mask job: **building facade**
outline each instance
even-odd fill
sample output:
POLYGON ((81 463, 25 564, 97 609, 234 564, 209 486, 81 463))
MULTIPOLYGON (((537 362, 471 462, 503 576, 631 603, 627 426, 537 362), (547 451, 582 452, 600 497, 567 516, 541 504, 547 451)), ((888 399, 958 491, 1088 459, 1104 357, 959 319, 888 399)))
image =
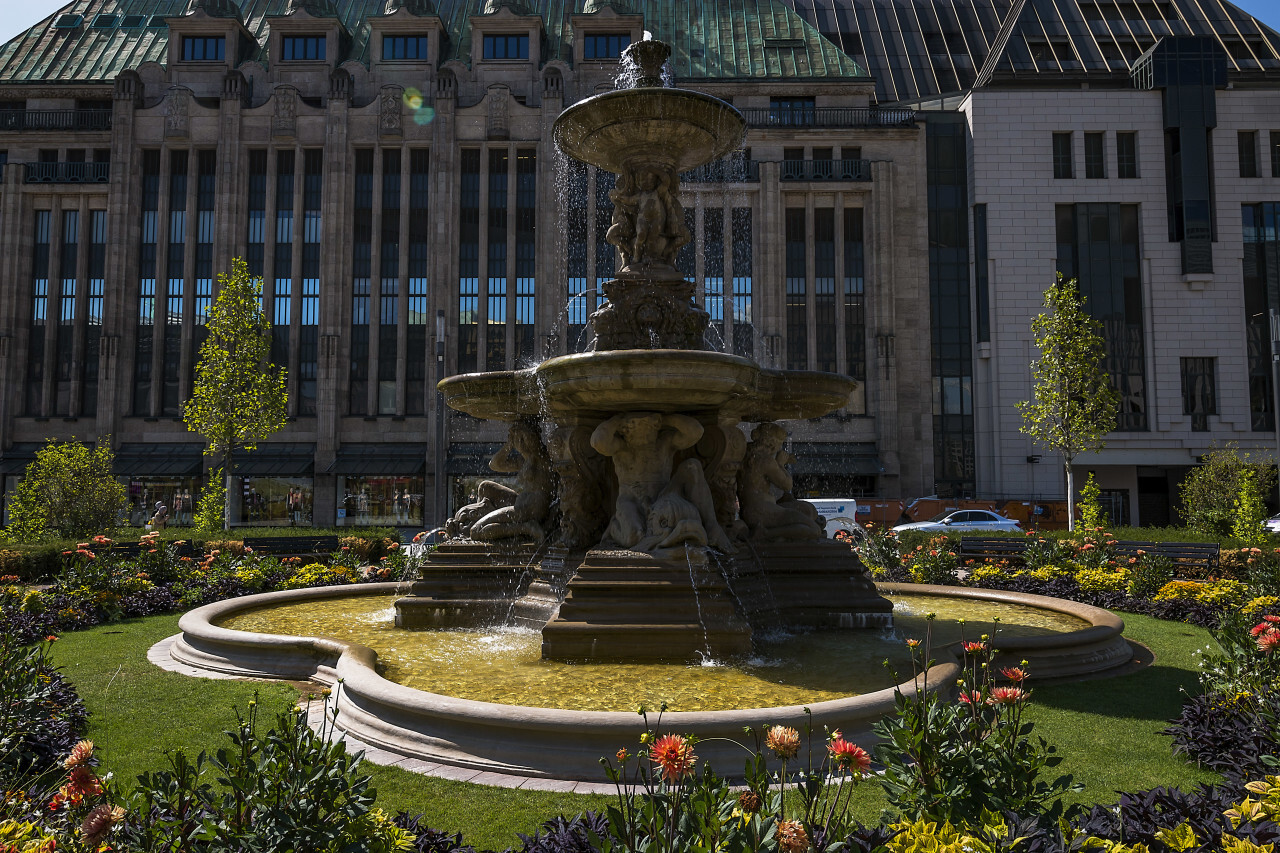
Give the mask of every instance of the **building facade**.
MULTIPOLYGON (((587 320, 617 262, 606 241, 613 176, 564 161, 550 141, 550 127, 565 106, 612 87, 619 52, 646 32, 673 45, 672 70, 679 83, 731 101, 748 118, 748 139, 736 156, 683 177, 683 199, 694 240, 678 259, 712 318, 709 344, 778 367, 835 371, 861 380, 844 410, 792 428, 799 484, 807 494, 919 495, 935 490, 936 432, 949 429, 935 410, 937 357, 929 307, 939 264, 935 222, 955 220, 958 195, 935 200, 930 180, 966 181, 953 154, 966 138, 959 122, 940 145, 913 111, 881 104, 873 77, 793 8, 775 0, 723 0, 713 3, 474 0, 77 0, 0 48, 0 288, 0 464, 8 489, 44 438, 111 439, 137 522, 157 498, 184 520, 207 473, 200 440, 181 421, 218 276, 239 256, 263 282, 263 307, 272 323, 272 361, 288 370, 290 424, 236 463, 233 524, 434 524, 449 512, 433 500, 438 481, 455 507, 503 438, 502 426, 439 410, 434 384, 441 375, 514 368, 591 345, 587 320)), ((968 246, 952 248, 951 287, 969 271, 954 261, 968 246)))

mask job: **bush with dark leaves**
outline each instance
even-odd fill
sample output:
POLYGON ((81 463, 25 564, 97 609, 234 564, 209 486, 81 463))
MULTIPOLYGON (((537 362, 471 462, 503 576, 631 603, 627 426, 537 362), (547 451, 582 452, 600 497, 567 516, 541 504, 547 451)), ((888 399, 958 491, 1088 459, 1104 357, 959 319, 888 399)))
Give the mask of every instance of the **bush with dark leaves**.
POLYGON ((608 837, 609 829, 606 815, 589 811, 570 819, 560 816, 544 822, 538 831, 532 836, 518 834, 524 846, 517 850, 513 848, 511 853, 599 853, 600 849, 592 840, 608 837))
POLYGON ((12 789, 54 769, 80 737, 86 727, 87 713, 83 703, 70 685, 50 662, 48 652, 52 640, 33 645, 24 645, 17 637, 0 635, 0 790, 12 789))

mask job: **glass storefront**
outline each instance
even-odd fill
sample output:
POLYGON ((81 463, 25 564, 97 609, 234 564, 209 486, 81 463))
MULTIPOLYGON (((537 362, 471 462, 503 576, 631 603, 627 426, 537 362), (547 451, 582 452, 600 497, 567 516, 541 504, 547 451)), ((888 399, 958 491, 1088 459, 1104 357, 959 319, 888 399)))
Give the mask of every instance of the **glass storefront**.
POLYGON ((337 526, 380 526, 421 527, 423 522, 423 499, 425 478, 421 475, 405 476, 380 475, 376 476, 341 476, 337 478, 337 526))
POLYGON ((312 513, 313 481, 311 477, 234 477, 231 485, 235 491, 229 522, 231 526, 312 526, 312 513))
POLYGON ((127 501, 123 523, 135 527, 141 527, 148 523, 154 515, 157 501, 163 503, 168 509, 168 526, 191 526, 193 519, 193 514, 202 479, 194 476, 127 477, 121 478, 127 489, 127 501))

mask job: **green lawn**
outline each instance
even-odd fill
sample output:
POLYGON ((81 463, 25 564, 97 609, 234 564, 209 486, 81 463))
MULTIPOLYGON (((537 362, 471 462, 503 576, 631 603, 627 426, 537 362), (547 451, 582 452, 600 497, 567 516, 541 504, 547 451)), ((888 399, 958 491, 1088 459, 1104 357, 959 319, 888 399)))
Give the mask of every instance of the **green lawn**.
MULTIPOLYGON (((234 722, 233 708, 242 707, 257 693, 265 711, 283 710, 299 698, 296 689, 284 684, 202 680, 162 671, 145 661, 148 646, 177 631, 177 616, 161 616, 129 621, 64 635, 53 650, 90 710, 90 737, 101 748, 104 767, 121 783, 130 784, 139 772, 166 767, 165 752, 181 748, 190 755, 224 746, 222 732, 234 722)), ((1070 772, 1087 786, 1075 799, 1082 802, 1115 802, 1114 791, 1149 788, 1161 784, 1188 786, 1217 777, 1188 766, 1171 755, 1169 739, 1158 733, 1180 709, 1183 689, 1194 692, 1197 683, 1191 651, 1208 643, 1208 633, 1195 627, 1125 614, 1127 636, 1155 651, 1155 665, 1122 677, 1036 688, 1032 714, 1038 733, 1057 746, 1066 759, 1057 772, 1070 772)), ((501 849, 516 842, 516 832, 530 833, 547 817, 600 807, 605 798, 517 791, 451 782, 365 764, 379 793, 379 805, 390 811, 423 812, 432 827, 464 833, 465 840, 479 848, 501 849)), ((863 820, 876 820, 886 804, 878 786, 867 782, 858 791, 854 806, 863 820)))

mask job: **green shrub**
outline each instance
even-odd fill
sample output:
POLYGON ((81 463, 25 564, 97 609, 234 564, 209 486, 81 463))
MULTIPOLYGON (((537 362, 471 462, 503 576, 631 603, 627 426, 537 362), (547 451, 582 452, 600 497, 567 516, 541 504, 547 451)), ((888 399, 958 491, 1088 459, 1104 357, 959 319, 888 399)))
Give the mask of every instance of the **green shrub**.
MULTIPOLYGON (((893 806, 910 820, 979 822, 986 810, 1017 813, 1022 816, 1060 815, 1063 794, 1082 789, 1067 775, 1048 782, 1040 777, 1043 770, 1057 766, 1063 760, 1043 738, 1032 739, 1033 724, 1023 717, 1030 693, 1022 686, 1028 674, 1023 667, 1005 668, 1001 674, 1009 685, 996 686, 991 639, 984 634, 981 640, 965 643, 965 673, 959 682, 959 702, 950 701, 944 691, 921 691, 909 697, 896 690, 897 713, 880 720, 872 728, 881 740, 874 755, 885 766, 881 782, 893 806)), ((929 637, 912 647, 913 665, 917 674, 931 666, 929 637)))
POLYGON ((1173 561, 1169 558, 1143 552, 1129 568, 1127 590, 1129 595, 1142 598, 1150 598, 1173 579, 1175 567, 1173 561))
POLYGON ((4 534, 10 541, 33 542, 54 535, 68 538, 86 536, 113 528, 126 501, 126 488, 112 475, 113 457, 108 438, 104 438, 92 449, 73 439, 66 442, 52 440, 36 454, 35 460, 26 468, 9 505, 11 521, 4 534))
POLYGON ((959 567, 959 558, 949 539, 943 536, 939 536, 922 545, 905 556, 904 560, 908 565, 913 582, 922 584, 953 585, 957 584, 956 571, 959 567))
POLYGON ((211 471, 205 485, 198 498, 193 518, 194 525, 198 530, 211 533, 222 530, 224 526, 225 500, 225 480, 222 467, 211 471))
POLYGON ((1234 506, 1232 533, 1236 539, 1251 547, 1258 547, 1266 544, 1266 534, 1262 525, 1267 518, 1267 514, 1257 472, 1249 467, 1240 472, 1238 483, 1238 490, 1234 506))
POLYGON ((355 772, 361 755, 348 755, 341 741, 330 742, 332 722, 317 734, 308 727, 305 712, 298 710, 278 714, 275 725, 265 735, 258 732, 257 703, 252 700, 246 716, 237 712, 238 727, 226 733, 233 745, 211 756, 201 753, 193 762, 181 751, 169 755, 170 770, 141 774, 137 789, 127 802, 129 818, 118 832, 117 845, 124 850, 200 850, 209 853, 241 853, 245 851, 303 850, 381 853, 409 849, 414 836, 394 826, 389 816, 374 807, 375 794, 368 776, 355 772))
POLYGON ((1080 528, 1087 531, 1099 531, 1105 526, 1103 514, 1099 502, 1101 492, 1091 471, 1088 475, 1085 483, 1081 489, 1079 508, 1081 513, 1080 528))
POLYGON ((61 567, 61 554, 64 548, 57 543, 31 546, 15 546, 9 549, 0 550, 0 575, 13 575, 25 582, 34 582, 46 580, 55 576, 61 567))
POLYGON ((1203 534, 1222 537, 1233 533, 1237 501, 1240 496, 1245 471, 1252 471, 1255 479, 1252 487, 1260 497, 1274 488, 1276 475, 1268 460, 1259 461, 1247 453, 1242 453, 1234 442, 1221 447, 1216 447, 1204 455, 1202 464, 1190 470, 1181 484, 1182 513, 1189 527, 1203 534))

